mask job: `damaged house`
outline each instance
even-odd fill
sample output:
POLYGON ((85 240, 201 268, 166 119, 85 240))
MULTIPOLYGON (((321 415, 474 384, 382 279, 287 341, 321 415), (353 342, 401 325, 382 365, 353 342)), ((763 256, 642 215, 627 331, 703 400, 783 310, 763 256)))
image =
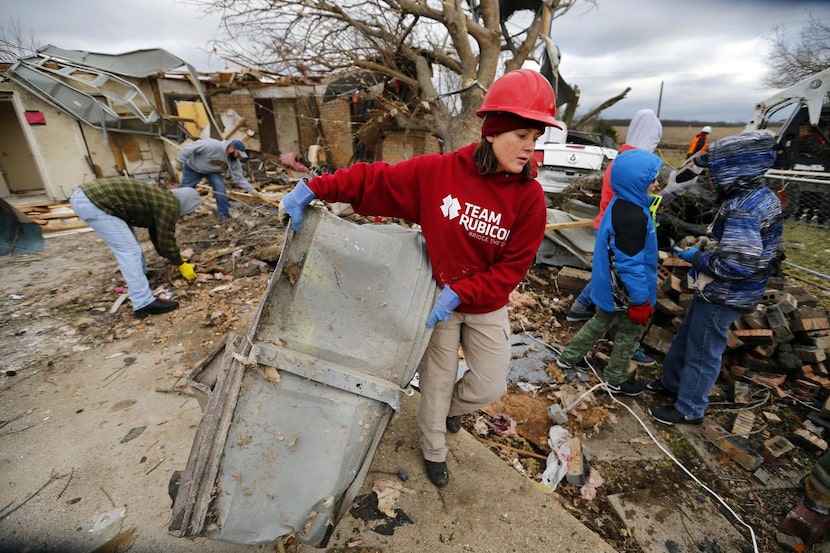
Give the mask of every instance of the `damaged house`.
POLYGON ((0 198, 13 205, 46 204, 64 201, 78 185, 95 178, 125 174, 149 182, 175 183, 178 179, 171 162, 181 144, 202 137, 242 140, 255 154, 248 167, 258 183, 268 162, 280 163, 280 155, 291 154, 287 160, 308 159, 310 164, 335 169, 360 159, 382 159, 393 161, 439 148, 436 140, 411 135, 407 146, 404 134, 393 129, 358 134, 358 127, 371 119, 371 102, 360 93, 372 84, 383 86, 382 82, 347 76, 323 83, 304 77, 277 77, 246 69, 227 70, 211 74, 198 73, 189 63, 160 48, 111 55, 47 46, 9 66, 0 85, 0 152, 0 198))

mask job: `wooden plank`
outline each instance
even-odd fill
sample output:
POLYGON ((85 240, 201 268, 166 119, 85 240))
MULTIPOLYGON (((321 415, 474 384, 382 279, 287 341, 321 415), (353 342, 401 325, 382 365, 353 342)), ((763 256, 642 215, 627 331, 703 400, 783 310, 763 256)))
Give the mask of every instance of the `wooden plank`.
POLYGON ((53 219, 46 222, 46 224, 41 226, 41 231, 45 233, 55 232, 78 229, 87 227, 86 223, 79 219, 53 219))
POLYGON ((118 145, 126 159, 133 162, 140 161, 142 158, 140 149, 136 144, 132 136, 124 134, 114 133, 111 135, 118 145))
POLYGON ((592 227, 595 222, 591 219, 588 220, 572 221, 553 223, 546 224, 545 230, 557 230, 571 228, 583 228, 592 227))
POLYGON ((572 437, 567 440, 569 445, 572 457, 567 469, 566 476, 566 480, 569 484, 582 487, 585 483, 585 479, 584 458, 581 441, 578 437, 572 437))
POLYGON ((46 221, 47 220, 60 219, 77 218, 77 214, 69 208, 68 210, 60 212, 43 212, 35 214, 30 215, 33 219, 46 221))
POLYGON ((119 174, 124 174, 127 172, 127 168, 126 164, 124 160, 124 154, 119 144, 116 140, 113 134, 109 134, 108 137, 109 146, 114 158, 117 170, 119 174))

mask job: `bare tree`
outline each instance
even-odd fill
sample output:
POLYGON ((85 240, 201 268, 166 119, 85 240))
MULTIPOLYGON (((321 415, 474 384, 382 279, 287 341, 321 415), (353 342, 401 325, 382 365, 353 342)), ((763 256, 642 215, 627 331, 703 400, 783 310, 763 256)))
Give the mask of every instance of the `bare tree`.
POLYGON ((35 53, 39 47, 38 43, 31 34, 27 35, 22 29, 18 20, 12 19, 0 24, 0 62, 5 63, 12 63, 19 58, 31 55, 35 53))
POLYGON ((401 128, 428 131, 443 140, 445 148, 450 150, 477 138, 480 126, 475 114, 485 91, 502 72, 519 68, 541 50, 550 22, 581 3, 595 7, 594 0, 338 0, 191 0, 205 7, 208 12, 220 12, 228 41, 214 41, 213 52, 254 68, 281 75, 325 77, 355 71, 372 83, 377 83, 375 100, 382 117, 394 119, 401 128))
POLYGON ((786 88, 807 77, 830 67, 830 25, 811 14, 809 23, 802 29, 798 42, 792 46, 783 27, 776 27, 774 38, 770 39, 771 53, 768 72, 764 79, 764 84, 772 88, 786 88))

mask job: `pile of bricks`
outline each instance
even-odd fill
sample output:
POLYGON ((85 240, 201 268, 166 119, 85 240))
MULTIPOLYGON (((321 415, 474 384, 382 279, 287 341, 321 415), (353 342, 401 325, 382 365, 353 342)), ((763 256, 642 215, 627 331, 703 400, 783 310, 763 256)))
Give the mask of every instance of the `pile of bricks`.
MULTIPOLYGON (((785 285, 783 279, 771 278, 766 292, 755 311, 738 319, 729 331, 729 342, 723 357, 722 380, 726 382, 730 401, 748 408, 738 412, 729 429, 707 421, 702 430, 707 439, 762 483, 771 477, 761 464, 773 464, 798 447, 822 457, 816 466, 826 468, 818 474, 827 478, 813 477, 814 470, 803 480, 804 498, 787 516, 781 525, 778 540, 784 551, 803 551, 805 546, 817 543, 830 528, 830 378, 827 356, 830 351, 830 314, 817 307, 818 299, 802 288, 785 285), (773 398, 804 408, 807 416, 798 419, 801 425, 787 435, 771 435, 759 446, 752 446, 749 439, 756 424, 756 414, 752 408, 758 391, 768 390, 773 398)), ((665 252, 660 252, 661 264, 658 268, 658 297, 653 318, 641 342, 653 352, 667 353, 680 323, 695 295, 688 274, 690 264, 665 252)), ((591 278, 591 273, 563 266, 556 278, 558 288, 578 293, 591 278)), ((780 423, 781 419, 770 409, 760 411, 765 423, 780 423)))
MULTIPOLYGON (((729 331, 729 342, 723 357, 722 379, 728 383, 728 396, 734 404, 750 407, 753 401, 753 389, 768 389, 774 398, 803 406, 809 414, 801 422, 801 426, 786 436, 774 435, 765 440, 759 450, 750 446, 749 438, 755 424, 756 413, 749 408, 738 412, 730 431, 709 422, 703 429, 704 435, 728 456, 763 482, 769 475, 760 465, 775 462, 798 446, 810 452, 823 453, 827 451, 830 437, 830 377, 827 366, 827 355, 830 350, 830 315, 817 307, 817 298, 800 288, 785 286, 783 280, 773 278, 755 311, 738 319, 729 331)), ((665 256, 659 271, 660 291, 653 323, 646 333, 643 344, 664 354, 668 351, 674 333, 693 297, 688 271, 689 264, 677 258, 665 256)), ((804 500, 791 511, 781 525, 778 540, 784 550, 803 551, 803 547, 818 542, 830 527, 830 490, 821 482, 811 487, 811 477, 807 475, 804 500), (814 497, 807 493, 808 486, 814 497)), ((767 423, 781 422, 774 412, 761 411, 767 423)), ((830 454, 822 456, 830 467, 830 454)))
MULTIPOLYGON (((800 288, 784 285, 783 279, 771 278, 767 291, 754 312, 740 317, 730 328, 728 345, 724 354, 722 372, 724 380, 728 382, 731 400, 739 404, 750 404, 752 387, 767 388, 777 399, 788 399, 797 404, 819 408, 830 396, 830 378, 826 361, 830 346, 830 315, 817 307, 817 298, 800 288)), ((644 345, 663 354, 667 353, 676 329, 693 298, 693 292, 688 276, 689 263, 663 253, 664 258, 659 270, 660 285, 654 320, 643 339, 644 345)), ((824 435, 830 436, 830 403, 824 417, 815 411, 791 437, 801 447, 821 452, 829 449, 824 435)), ((749 421, 743 421, 743 426, 751 426, 749 421)))

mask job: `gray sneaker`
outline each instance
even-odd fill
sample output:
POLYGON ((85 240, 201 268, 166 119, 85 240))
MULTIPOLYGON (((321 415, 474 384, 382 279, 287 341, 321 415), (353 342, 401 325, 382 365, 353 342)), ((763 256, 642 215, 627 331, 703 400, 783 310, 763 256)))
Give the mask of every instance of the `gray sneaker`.
POLYGON ((555 363, 557 367, 558 367, 562 369, 573 369, 575 365, 564 361, 561 358, 557 358, 555 363))

